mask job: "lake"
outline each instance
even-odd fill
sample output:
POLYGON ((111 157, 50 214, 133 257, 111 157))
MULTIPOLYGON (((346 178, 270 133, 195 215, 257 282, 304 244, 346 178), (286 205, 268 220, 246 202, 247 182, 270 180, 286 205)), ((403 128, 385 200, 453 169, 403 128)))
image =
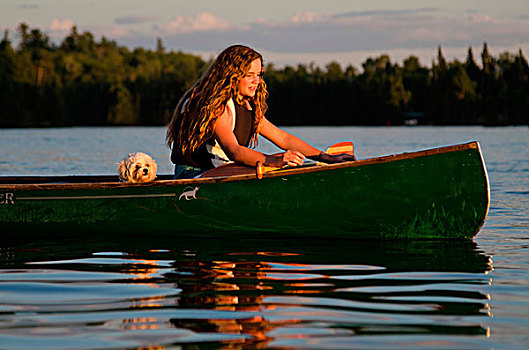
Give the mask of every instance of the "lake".
MULTIPOLYGON (((345 140, 354 140, 356 154, 359 159, 479 140, 491 183, 491 207, 484 227, 472 242, 375 241, 307 239, 302 241, 259 238, 231 240, 146 236, 127 240, 117 240, 110 237, 82 237, 72 231, 70 239, 26 241, 0 229, 0 349, 13 349, 217 348, 396 349, 423 348, 515 349, 527 347, 529 337, 529 127, 291 127, 285 129, 320 148, 345 140)), ((63 175, 116 174, 116 164, 129 152, 141 151, 151 154, 159 165, 159 173, 172 173, 163 127, 116 127, 107 128, 0 129, 0 175, 63 175)), ((259 150, 272 153, 278 149, 261 139, 259 150)))

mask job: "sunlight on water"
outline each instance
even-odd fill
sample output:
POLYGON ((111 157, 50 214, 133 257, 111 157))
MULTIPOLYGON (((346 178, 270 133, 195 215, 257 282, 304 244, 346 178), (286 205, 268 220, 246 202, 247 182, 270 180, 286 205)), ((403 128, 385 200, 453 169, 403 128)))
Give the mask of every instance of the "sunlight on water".
MULTIPOLYGON (((485 273, 489 270, 487 257, 477 252, 473 244, 444 244, 440 247, 427 243, 392 246, 376 243, 342 242, 339 248, 328 242, 320 242, 316 245, 297 244, 294 255, 282 249, 266 253, 248 250, 268 243, 264 241, 246 243, 242 241, 234 252, 233 243, 227 246, 218 240, 201 249, 201 241, 168 241, 163 252, 150 250, 150 243, 140 242, 119 244, 128 251, 99 252, 100 243, 72 242, 67 245, 52 244, 31 252, 31 261, 23 260, 26 256, 20 248, 10 248, 11 263, 0 272, 2 312, 0 335, 1 343, 22 346, 39 343, 45 348, 82 346, 84 337, 90 334, 98 338, 89 347, 134 347, 195 342, 238 343, 259 346, 310 346, 341 347, 346 337, 396 334, 421 335, 435 339, 443 339, 448 334, 460 336, 487 335, 486 323, 490 308, 486 294, 488 283, 485 273), (434 252, 453 251, 450 255, 420 253, 425 244, 434 252), (407 266, 403 261, 408 254, 415 255, 414 266, 407 266), (455 259, 465 259, 465 268, 454 268, 455 259), (74 255, 78 258, 57 259, 63 255, 74 255)), ((458 345, 466 343, 452 339, 458 345)))

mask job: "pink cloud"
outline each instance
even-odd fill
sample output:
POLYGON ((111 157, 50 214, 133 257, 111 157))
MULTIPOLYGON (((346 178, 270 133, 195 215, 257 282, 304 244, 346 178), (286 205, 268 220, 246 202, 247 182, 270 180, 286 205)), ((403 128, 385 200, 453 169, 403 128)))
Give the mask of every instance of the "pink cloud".
POLYGON ((315 22, 321 20, 321 16, 313 12, 299 12, 290 18, 290 22, 295 24, 302 23, 310 23, 315 22))
POLYGON ((178 16, 168 23, 162 26, 161 29, 168 34, 187 33, 202 31, 226 30, 230 28, 229 22, 213 15, 208 12, 201 12, 192 17, 178 16))
POLYGON ((485 14, 471 14, 469 17, 470 22, 475 23, 497 23, 497 21, 493 20, 489 15, 485 14))
POLYGON ((51 21, 51 23, 49 27, 50 30, 56 32, 65 32, 70 30, 75 24, 72 20, 68 19, 60 19, 56 18, 51 21))
POLYGON ((132 32, 119 26, 113 26, 109 28, 105 28, 105 29, 101 31, 105 33, 103 34, 109 37, 114 38, 129 37, 133 35, 132 32))

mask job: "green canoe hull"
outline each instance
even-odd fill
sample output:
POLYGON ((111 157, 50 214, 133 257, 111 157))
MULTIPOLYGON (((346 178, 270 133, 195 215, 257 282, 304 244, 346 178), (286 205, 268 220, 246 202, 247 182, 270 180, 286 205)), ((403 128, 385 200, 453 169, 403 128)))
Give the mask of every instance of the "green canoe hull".
POLYGON ((161 234, 186 236, 251 235, 294 236, 340 237, 362 239, 470 239, 478 233, 486 218, 490 200, 488 179, 478 142, 332 165, 319 165, 268 172, 260 180, 253 174, 191 180, 162 180, 144 184, 130 184, 120 183, 112 177, 0 178, 0 224, 4 232, 41 234, 48 236, 54 233, 97 232, 122 233, 129 235, 161 234))

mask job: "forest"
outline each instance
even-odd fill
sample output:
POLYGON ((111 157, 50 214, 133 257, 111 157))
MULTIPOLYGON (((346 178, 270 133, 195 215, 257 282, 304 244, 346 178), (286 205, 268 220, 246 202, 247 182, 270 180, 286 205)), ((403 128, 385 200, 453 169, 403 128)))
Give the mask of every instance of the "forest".
MULTIPOLYGON (((279 125, 398 125, 414 123, 425 125, 481 125, 496 126, 529 124, 529 65, 521 50, 516 53, 505 52, 493 58, 485 42, 477 62, 470 47, 465 61, 446 61, 439 46, 436 59, 428 66, 424 65, 414 56, 409 56, 401 65, 391 62, 389 55, 366 59, 359 70, 351 65, 344 68, 336 62, 330 62, 324 67, 302 64, 277 68, 272 63, 267 64, 264 77, 269 93, 267 118, 279 125)), ((79 33, 76 27, 57 45, 43 31, 21 23, 15 32, 19 43, 15 47, 7 30, 0 42, 0 127, 57 127, 68 126, 167 125, 178 100, 208 66, 209 62, 196 55, 166 50, 160 38, 154 50, 140 48, 128 49, 105 37, 97 41, 90 32, 79 33)))

